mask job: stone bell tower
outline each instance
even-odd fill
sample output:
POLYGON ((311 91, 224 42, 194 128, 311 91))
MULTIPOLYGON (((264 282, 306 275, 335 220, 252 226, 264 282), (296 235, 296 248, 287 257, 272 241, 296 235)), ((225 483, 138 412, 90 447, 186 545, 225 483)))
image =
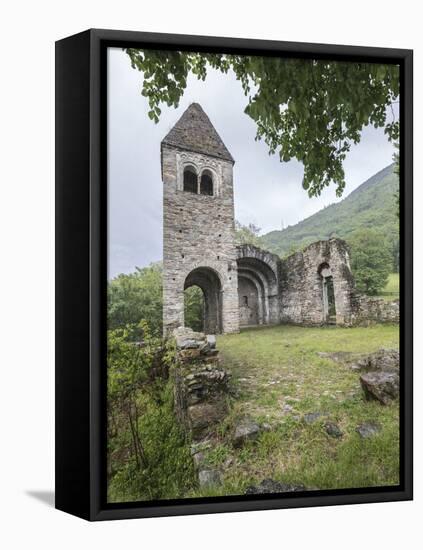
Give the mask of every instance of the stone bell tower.
POLYGON ((184 290, 194 284, 203 290, 205 307, 204 331, 208 333, 239 332, 238 284, 234 226, 233 172, 234 160, 200 105, 192 103, 161 143, 161 165, 164 188, 163 197, 163 300, 163 317, 165 334, 180 326, 184 326, 184 290))

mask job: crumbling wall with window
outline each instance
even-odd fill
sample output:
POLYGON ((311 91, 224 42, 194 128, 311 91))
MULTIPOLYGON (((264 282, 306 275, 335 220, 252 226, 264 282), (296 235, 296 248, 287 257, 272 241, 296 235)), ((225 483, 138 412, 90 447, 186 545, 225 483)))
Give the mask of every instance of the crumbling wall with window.
POLYGON ((356 296, 353 277, 350 269, 348 248, 345 242, 339 239, 331 239, 326 241, 319 241, 310 245, 302 251, 296 253, 281 261, 280 272, 280 300, 281 322, 309 325, 319 325, 326 324, 349 325, 353 322, 353 312, 356 296))

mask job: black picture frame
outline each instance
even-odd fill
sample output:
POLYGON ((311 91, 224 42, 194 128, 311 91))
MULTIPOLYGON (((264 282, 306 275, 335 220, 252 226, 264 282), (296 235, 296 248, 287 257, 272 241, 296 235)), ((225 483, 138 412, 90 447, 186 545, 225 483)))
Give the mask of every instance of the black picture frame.
POLYGON ((92 29, 56 42, 56 384, 56 508, 88 520, 98 520, 335 505, 408 500, 412 499, 412 434, 413 430, 412 357, 412 254, 413 72, 413 54, 411 50, 301 43, 92 29), (401 103, 400 170, 400 244, 401 248, 400 307, 401 392, 400 397, 400 485, 393 487, 316 491, 278 495, 252 495, 138 503, 107 504, 105 496, 105 473, 106 347, 107 189, 106 52, 108 47, 130 47, 235 52, 249 54, 373 62, 396 63, 400 66, 401 103))

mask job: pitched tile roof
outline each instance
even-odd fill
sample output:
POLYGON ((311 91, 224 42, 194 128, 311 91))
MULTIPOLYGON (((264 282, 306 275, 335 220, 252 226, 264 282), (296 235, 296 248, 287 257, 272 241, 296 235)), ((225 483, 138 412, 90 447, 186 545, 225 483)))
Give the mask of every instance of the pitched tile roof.
POLYGON ((206 114, 198 103, 192 103, 185 111, 179 120, 162 141, 162 145, 164 144, 190 151, 196 152, 234 162, 234 160, 206 114))

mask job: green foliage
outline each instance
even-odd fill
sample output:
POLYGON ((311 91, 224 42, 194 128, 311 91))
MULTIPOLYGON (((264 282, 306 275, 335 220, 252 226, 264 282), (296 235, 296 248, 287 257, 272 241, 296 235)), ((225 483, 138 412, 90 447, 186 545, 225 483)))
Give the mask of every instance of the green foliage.
POLYGON ((218 443, 207 453, 206 464, 215 467, 221 467, 224 463, 230 456, 231 450, 229 446, 222 443, 218 443))
POLYGON ((142 93, 148 100, 150 108, 149 118, 157 123, 161 113, 160 104, 177 107, 186 88, 188 75, 192 73, 204 81, 210 67, 225 73, 233 71, 248 101, 244 111, 255 121, 257 128, 256 139, 263 139, 268 146, 270 154, 278 154, 281 161, 286 162, 294 158, 303 163, 304 168, 303 187, 310 197, 320 195, 321 191, 332 182, 336 185, 337 195, 341 195, 345 186, 343 163, 352 145, 360 141, 362 127, 371 124, 375 127, 384 127, 389 140, 397 140, 399 136, 399 121, 387 122, 387 108, 397 101, 399 94, 399 67, 395 65, 284 58, 153 50, 127 49, 132 67, 143 73, 142 93))
POLYGON ((143 338, 142 344, 134 344, 133 339, 137 326, 128 326, 123 329, 108 330, 108 444, 109 502, 117 502, 180 497, 194 486, 194 471, 189 448, 176 421, 173 409, 173 388, 169 373, 175 362, 175 352, 171 344, 153 336, 145 322, 141 327, 143 338))
MULTIPOLYGON (((181 498, 195 486, 195 474, 189 447, 186 443, 179 427, 176 422, 172 404, 173 396, 171 385, 167 383, 161 395, 162 405, 150 400, 146 403, 143 415, 139 418, 139 430, 143 437, 146 455, 148 461, 147 466, 139 468, 134 460, 127 460, 119 464, 117 470, 109 482, 109 502, 122 502, 134 500, 149 500, 175 498, 181 498)), ((119 440, 110 444, 111 451, 119 440)))
MULTIPOLYGON (((144 268, 136 268, 136 272, 129 274, 120 274, 109 282, 108 289, 108 329, 124 328, 128 324, 138 327, 130 334, 135 341, 142 336, 139 329, 139 323, 144 319, 153 335, 158 336, 162 335, 163 287, 163 270, 161 261, 144 268)), ((203 322, 203 296, 201 290, 197 287, 192 287, 185 292, 185 313, 186 325, 196 330, 202 330, 203 322)))
MULTIPOLYGON (((153 333, 160 336, 162 332, 162 307, 163 303, 162 292, 162 263, 154 263, 149 266, 141 269, 137 267, 135 272, 130 274, 120 274, 109 282, 108 289, 108 329, 122 328, 129 324, 138 325, 141 320, 145 320, 153 333)), ((139 336, 139 332, 135 331, 134 336, 139 336)))
POLYGON ((378 295, 378 297, 382 298, 387 301, 391 301, 399 299, 400 290, 399 281, 399 273, 391 273, 388 278, 387 284, 383 289, 378 295))
POLYGON ((330 205, 295 225, 280 231, 273 231, 260 237, 261 246, 283 257, 303 248, 312 242, 319 240, 325 240, 331 237, 341 238, 349 242, 351 235, 360 228, 376 228, 381 230, 384 234, 389 246, 391 257, 391 271, 398 271, 399 253, 399 226, 394 196, 398 189, 398 178, 394 171, 395 166, 391 165, 365 182, 344 199, 338 203, 330 205))
POLYGON ((191 286, 184 291, 184 316, 185 326, 189 327, 195 331, 199 332, 203 331, 204 300, 203 291, 197 286, 191 286))
POLYGON ((355 278, 357 289, 368 295, 376 295, 384 288, 387 283, 391 268, 391 258, 389 248, 385 236, 382 231, 378 231, 373 229, 361 229, 352 234, 349 242, 351 249, 351 267, 355 278))
POLYGON ((235 240, 238 245, 248 244, 260 247, 260 241, 259 234, 261 229, 252 223, 250 223, 247 225, 242 225, 239 221, 235 221, 235 240))
MULTIPOLYGON (((399 179, 400 173, 400 161, 399 144, 398 142, 394 144, 396 151, 394 154, 393 158, 395 165, 394 172, 398 177, 399 179)), ((400 196, 399 189, 395 192, 394 196, 396 208, 396 212, 398 219, 400 216, 400 196)))

